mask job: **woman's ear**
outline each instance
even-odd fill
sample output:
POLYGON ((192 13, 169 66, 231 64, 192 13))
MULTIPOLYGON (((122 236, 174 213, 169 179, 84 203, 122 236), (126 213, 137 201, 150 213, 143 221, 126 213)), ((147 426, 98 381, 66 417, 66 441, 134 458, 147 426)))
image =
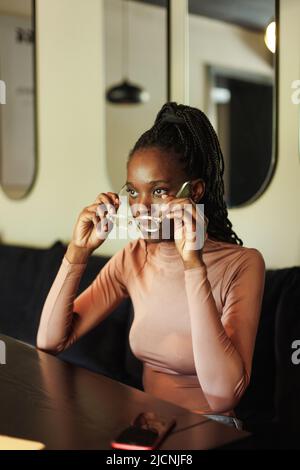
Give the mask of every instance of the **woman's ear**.
POLYGON ((200 202, 204 195, 205 191, 205 184, 204 180, 200 179, 198 179, 194 181, 193 180, 192 197, 193 201, 196 203, 200 203, 200 202))

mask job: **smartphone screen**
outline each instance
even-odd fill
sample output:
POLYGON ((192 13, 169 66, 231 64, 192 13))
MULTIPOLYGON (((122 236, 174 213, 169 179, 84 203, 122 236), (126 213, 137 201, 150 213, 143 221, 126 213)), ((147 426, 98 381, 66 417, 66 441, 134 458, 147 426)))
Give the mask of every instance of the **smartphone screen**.
POLYGON ((116 439, 111 442, 111 446, 116 449, 137 450, 150 450, 155 449, 162 440, 173 427, 176 423, 175 419, 167 419, 152 412, 146 412, 138 415, 129 427, 122 431, 116 439))

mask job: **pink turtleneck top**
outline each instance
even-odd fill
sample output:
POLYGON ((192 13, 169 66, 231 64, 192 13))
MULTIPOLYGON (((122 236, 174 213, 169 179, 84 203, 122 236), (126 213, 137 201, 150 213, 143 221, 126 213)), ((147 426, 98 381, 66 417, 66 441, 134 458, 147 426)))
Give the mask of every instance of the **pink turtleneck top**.
POLYGON ((71 264, 65 256, 44 304, 37 337, 37 347, 55 353, 61 352, 107 317, 125 297, 130 296, 134 309, 134 318, 129 335, 129 343, 134 355, 143 362, 143 385, 146 392, 199 413, 216 413, 234 416, 234 408, 249 384, 254 346, 260 314, 265 278, 265 264, 261 253, 256 249, 213 240, 209 238, 205 241, 203 252, 203 266, 186 269, 173 241, 149 243, 141 238, 130 242, 110 258, 91 284, 77 297, 78 284, 87 264, 71 264))

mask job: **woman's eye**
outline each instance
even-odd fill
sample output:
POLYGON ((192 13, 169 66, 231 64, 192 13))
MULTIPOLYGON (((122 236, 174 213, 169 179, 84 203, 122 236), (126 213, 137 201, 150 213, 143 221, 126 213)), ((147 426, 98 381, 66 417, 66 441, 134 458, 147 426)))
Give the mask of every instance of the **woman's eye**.
MULTIPOLYGON (((160 198, 163 194, 167 194, 168 193, 168 189, 158 188, 153 191, 154 198, 155 197, 160 198)), ((126 191, 129 195, 132 198, 136 198, 138 194, 135 190, 131 188, 127 188, 126 191)))
POLYGON ((128 192, 130 196, 134 198, 137 196, 137 192, 135 190, 128 188, 126 190, 127 194, 128 192))
POLYGON ((155 191, 154 189, 154 194, 156 197, 160 197, 164 194, 167 194, 168 193, 168 189, 158 188, 155 191))

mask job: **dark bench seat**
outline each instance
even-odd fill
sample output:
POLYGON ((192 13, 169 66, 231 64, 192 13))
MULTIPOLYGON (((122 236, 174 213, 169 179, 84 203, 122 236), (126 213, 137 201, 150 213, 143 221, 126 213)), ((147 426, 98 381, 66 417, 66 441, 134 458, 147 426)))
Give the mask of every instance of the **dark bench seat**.
MULTIPOLYGON (((237 414, 250 430, 259 430, 271 425, 281 423, 291 429, 297 429, 300 417, 300 365, 293 364, 291 357, 293 352, 292 345, 294 340, 300 339, 300 267, 292 267, 284 269, 267 270, 261 318, 254 353, 251 383, 236 409, 237 414)), ((0 323, 0 332, 31 344, 35 344, 40 315, 46 298, 59 268, 67 246, 58 241, 48 249, 33 248, 0 244, 0 298, 1 302, 0 323)), ((82 338, 70 348, 59 355, 62 359, 106 375, 129 385, 142 389, 142 364, 132 355, 128 341, 129 331, 133 316, 132 300, 126 299, 97 327, 82 338)), ((82 292, 94 279, 109 258, 100 256, 91 256, 80 283, 78 293, 82 292)))

